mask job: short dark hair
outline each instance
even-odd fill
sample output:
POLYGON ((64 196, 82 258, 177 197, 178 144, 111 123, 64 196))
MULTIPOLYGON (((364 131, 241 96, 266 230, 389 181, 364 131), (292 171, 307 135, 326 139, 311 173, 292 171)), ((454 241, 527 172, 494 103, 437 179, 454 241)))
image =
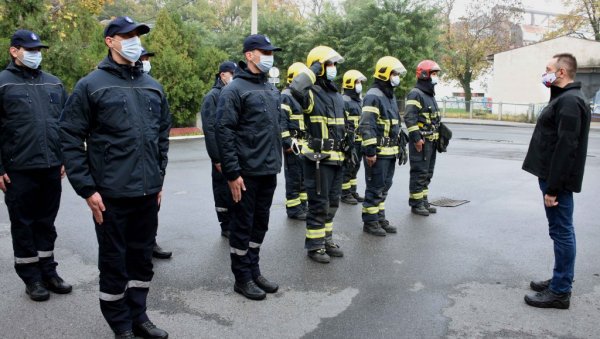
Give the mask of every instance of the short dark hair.
POLYGON ((560 53, 555 55, 554 54, 553 58, 557 59, 557 66, 560 68, 564 68, 567 73, 571 79, 575 79, 576 74, 577 70, 577 62, 576 57, 569 53, 560 53))

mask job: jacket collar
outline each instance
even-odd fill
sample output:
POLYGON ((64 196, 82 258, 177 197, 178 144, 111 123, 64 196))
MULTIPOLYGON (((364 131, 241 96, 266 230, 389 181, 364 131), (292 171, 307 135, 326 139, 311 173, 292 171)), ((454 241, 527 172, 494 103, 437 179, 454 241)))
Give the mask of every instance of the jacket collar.
POLYGON ((373 87, 377 88, 383 92, 390 100, 394 97, 394 89, 391 85, 389 81, 385 81, 375 78, 373 83, 373 87))
POLYGON ((31 69, 25 66, 19 66, 13 61, 11 61, 9 65, 5 69, 23 78, 29 79, 33 78, 37 78, 42 72, 41 71, 41 66, 36 69, 31 69))
POLYGON ((550 87, 551 95, 550 100, 552 100, 556 98, 566 92, 573 89, 578 90, 582 89, 581 88, 581 82, 573 82, 569 84, 562 88, 557 86, 552 86, 550 87))
POLYGON ((248 69, 248 65, 245 62, 241 61, 238 64, 239 67, 236 70, 234 75, 234 79, 237 78, 241 78, 246 80, 249 81, 257 83, 264 83, 268 81, 267 76, 265 73, 261 73, 257 74, 253 73, 248 69))
POLYGON ((142 62, 138 60, 133 66, 129 65, 122 65, 115 62, 109 52, 109 54, 102 60, 98 66, 98 70, 99 69, 106 71, 119 77, 125 79, 129 79, 132 77, 140 77, 143 73, 143 66, 142 62))
POLYGON ((426 79, 418 79, 415 87, 416 87, 425 93, 431 96, 435 96, 435 85, 433 85, 430 79, 424 80, 426 79))
POLYGON ((355 89, 344 89, 344 95, 346 95, 352 99, 353 100, 359 102, 361 101, 360 95, 357 93, 356 93, 355 89))

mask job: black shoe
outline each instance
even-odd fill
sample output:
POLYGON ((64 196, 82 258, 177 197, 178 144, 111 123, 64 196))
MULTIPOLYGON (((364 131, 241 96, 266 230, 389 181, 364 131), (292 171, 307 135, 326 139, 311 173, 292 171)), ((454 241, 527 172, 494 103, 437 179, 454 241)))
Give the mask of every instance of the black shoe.
POLYGON ((167 259, 171 258, 172 254, 172 252, 163 250, 158 244, 155 244, 153 250, 152 256, 155 258, 162 259, 167 259))
POLYGON ((230 234, 230 231, 228 230, 222 230, 221 232, 221 236, 228 239, 230 234))
POLYGON ((72 290, 72 285, 66 283, 63 279, 58 276, 56 276, 44 281, 44 284, 47 289, 55 293, 60 294, 67 294, 71 292, 72 290))
POLYGON ((267 293, 276 293, 279 287, 277 284, 269 281, 263 276, 262 275, 254 279, 254 281, 258 287, 267 293))
POLYGON ((155 326, 150 320, 140 324, 133 324, 133 334, 134 334, 143 338, 154 339, 164 339, 168 338, 168 333, 165 331, 155 326))
POLYGON ((129 330, 124 332, 118 333, 115 334, 115 339, 134 339, 136 338, 133 332, 134 331, 129 330))
POLYGON ((354 198, 352 194, 346 194, 341 196, 341 202, 352 205, 357 205, 358 203, 358 201, 354 198))
POLYGON ((560 294, 552 292, 549 288, 534 294, 529 295, 525 295, 524 299, 527 304, 534 307, 543 308, 547 308, 568 309, 570 305, 570 299, 571 293, 566 293, 560 294))
POLYGON ((326 254, 330 256, 331 257, 343 257, 344 255, 343 251, 340 248, 340 246, 331 241, 325 243, 325 248, 326 254))
POLYGON ((364 197, 361 197, 357 192, 353 192, 352 195, 355 199, 356 200, 358 201, 356 202, 364 202, 364 197))
POLYGON ((388 233, 397 233, 397 228, 394 226, 390 225, 389 221, 387 220, 382 220, 384 221, 379 221, 379 223, 380 227, 388 233))
POLYGON ((261 300, 265 299, 266 295, 265 291, 257 286, 257 284, 251 280, 245 283, 241 283, 235 282, 234 287, 234 291, 245 296, 247 298, 253 300, 261 300))
POLYGON ((540 292, 541 292, 545 290, 550 286, 551 280, 550 278, 549 280, 541 281, 531 281, 530 283, 530 287, 533 291, 540 292))
POLYGON ((423 205, 419 205, 411 208, 411 212, 415 214, 425 216, 429 216, 430 213, 428 209, 423 205))
POLYGON ((34 282, 26 285, 26 294, 29 295, 30 299, 36 301, 45 301, 49 299, 50 295, 48 291, 44 286, 42 282, 38 281, 34 282))
POLYGON ((370 234, 377 236, 382 236, 380 237, 386 236, 386 231, 382 228, 378 222, 366 222, 363 227, 363 231, 370 234))
POLYGON ((305 211, 301 211, 301 212, 292 215, 288 215, 288 218, 298 220, 306 220, 307 216, 307 213, 305 211))
POLYGON ((312 250, 307 252, 308 257, 314 261, 321 263, 329 263, 330 261, 330 256, 327 254, 325 249, 319 249, 317 250, 312 250))

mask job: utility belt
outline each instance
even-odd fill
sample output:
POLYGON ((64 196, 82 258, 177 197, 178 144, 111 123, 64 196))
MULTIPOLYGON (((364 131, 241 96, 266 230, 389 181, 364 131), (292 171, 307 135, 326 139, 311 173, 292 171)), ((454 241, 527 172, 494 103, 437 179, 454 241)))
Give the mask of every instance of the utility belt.
POLYGON ((304 139, 306 134, 305 132, 300 130, 292 129, 293 130, 289 130, 290 134, 291 137, 299 140, 303 140, 304 139))
POLYGON ((344 143, 343 140, 333 139, 329 139, 313 138, 309 137, 306 144, 308 148, 312 149, 315 152, 342 151, 344 147, 344 143))
POLYGON ((438 128, 437 126, 432 126, 432 129, 428 130, 420 130, 422 137, 430 141, 435 141, 435 140, 439 139, 439 135, 438 128))
POLYGON ((397 137, 392 138, 388 137, 377 137, 377 146, 384 147, 390 147, 397 146, 399 145, 399 141, 397 137))

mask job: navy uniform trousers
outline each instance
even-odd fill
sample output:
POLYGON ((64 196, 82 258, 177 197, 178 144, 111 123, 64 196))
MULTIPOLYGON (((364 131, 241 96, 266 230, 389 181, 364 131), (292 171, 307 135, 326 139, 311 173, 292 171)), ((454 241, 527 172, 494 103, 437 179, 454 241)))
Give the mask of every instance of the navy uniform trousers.
POLYGON ((212 186, 216 212, 218 220, 220 224, 222 232, 225 232, 229 230, 229 209, 232 202, 231 193, 228 184, 227 180, 223 174, 219 172, 213 164, 211 164, 212 168, 212 186))
POLYGON ((60 166, 48 168, 13 171, 6 172, 12 182, 7 187, 5 198, 11 224, 11 229, 16 273, 27 284, 38 281, 46 280, 57 276, 56 269, 57 264, 54 260, 54 245, 57 235, 54 223, 59 208, 62 188, 61 181, 60 166))
POLYGON ((245 283, 254 279, 261 275, 259 264, 259 259, 260 247, 262 244, 268 228, 270 210, 277 183, 277 179, 276 175, 266 175, 264 176, 247 176, 243 178, 246 191, 242 191, 242 196, 240 201, 231 205, 230 212, 230 233, 229 240, 230 248, 231 266, 236 282, 241 283, 245 283))
POLYGON ((103 223, 99 224, 94 221, 99 248, 98 263, 100 274, 100 306, 102 314, 115 333, 131 330, 133 323, 142 323, 149 320, 146 314, 146 300, 153 274, 152 254, 158 223, 158 208, 157 193, 145 196, 128 198, 114 198, 102 197, 106 210, 103 214, 103 223))

